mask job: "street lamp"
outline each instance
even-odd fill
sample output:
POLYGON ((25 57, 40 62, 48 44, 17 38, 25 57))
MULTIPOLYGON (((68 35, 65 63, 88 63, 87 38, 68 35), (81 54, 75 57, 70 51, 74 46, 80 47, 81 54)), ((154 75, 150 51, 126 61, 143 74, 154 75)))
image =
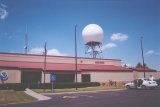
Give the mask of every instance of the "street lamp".
POLYGON ((145 79, 145 70, 144 61, 143 48, 143 37, 141 35, 141 49, 142 55, 143 65, 144 77, 145 79))

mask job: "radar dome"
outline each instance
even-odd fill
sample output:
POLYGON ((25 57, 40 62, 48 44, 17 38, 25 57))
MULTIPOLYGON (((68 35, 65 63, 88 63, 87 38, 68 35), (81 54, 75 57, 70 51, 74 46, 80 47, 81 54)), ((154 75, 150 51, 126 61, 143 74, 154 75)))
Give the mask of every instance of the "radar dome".
POLYGON ((85 44, 91 43, 92 42, 101 43, 104 35, 103 29, 98 25, 96 24, 90 24, 88 25, 83 29, 82 34, 85 44))

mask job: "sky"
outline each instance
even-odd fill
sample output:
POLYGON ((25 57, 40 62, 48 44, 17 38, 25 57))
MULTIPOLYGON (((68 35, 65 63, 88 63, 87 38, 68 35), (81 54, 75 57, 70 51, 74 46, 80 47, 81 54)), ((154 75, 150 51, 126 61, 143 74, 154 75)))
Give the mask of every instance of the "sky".
POLYGON ((44 50, 44 45, 46 41, 47 45, 47 51, 49 55, 71 56, 75 56, 74 41, 74 33, 75 25, 77 25, 77 51, 79 57, 89 57, 85 53, 85 44, 82 37, 82 31, 86 25, 91 24, 96 24, 102 27, 104 33, 104 37, 102 43, 102 47, 103 53, 101 53, 101 57, 107 59, 121 59, 123 64, 126 64, 130 67, 135 67, 138 62, 142 63, 141 48, 140 40, 143 35, 143 39, 144 59, 146 64, 151 68, 158 70, 160 70, 160 29, 160 0, 0 0, 0 52, 20 53, 24 53, 25 40, 24 39, 26 32, 28 36, 28 53, 33 54, 42 54, 44 50))

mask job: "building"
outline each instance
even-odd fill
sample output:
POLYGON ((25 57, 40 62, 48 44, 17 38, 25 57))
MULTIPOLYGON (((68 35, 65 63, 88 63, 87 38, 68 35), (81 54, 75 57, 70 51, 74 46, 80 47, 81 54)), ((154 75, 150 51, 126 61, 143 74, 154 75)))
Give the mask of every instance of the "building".
MULTIPOLYGON (((47 55, 46 58, 46 72, 44 69, 44 55, 23 54, 13 53, 0 53, 0 72, 4 71, 8 73, 9 77, 5 82, 6 83, 34 83, 38 81, 44 82, 44 71, 45 73, 45 82, 50 84, 51 80, 51 76, 52 74, 56 75, 56 82, 74 82, 76 73, 77 75, 78 82, 106 82, 110 81, 123 82, 131 81, 137 78, 142 77, 143 77, 143 69, 131 68, 122 67, 121 60, 117 59, 102 59, 86 58, 78 57, 77 61, 77 72, 76 72, 75 67, 75 57, 59 56, 51 56, 47 55)), ((155 70, 154 70, 147 68, 146 71, 146 77, 148 77, 152 75, 156 78, 160 78, 160 73, 155 70)))

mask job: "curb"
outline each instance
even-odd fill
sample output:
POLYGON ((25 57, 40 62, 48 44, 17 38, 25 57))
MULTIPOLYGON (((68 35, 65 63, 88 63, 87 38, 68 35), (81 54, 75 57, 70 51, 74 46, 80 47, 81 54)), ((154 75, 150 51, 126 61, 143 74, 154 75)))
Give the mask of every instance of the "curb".
POLYGON ((40 93, 43 95, 58 95, 69 94, 73 94, 86 93, 94 93, 105 92, 114 91, 118 91, 127 90, 125 88, 123 89, 117 89, 107 90, 103 90, 89 91, 83 91, 73 92, 69 92, 55 93, 40 93))

